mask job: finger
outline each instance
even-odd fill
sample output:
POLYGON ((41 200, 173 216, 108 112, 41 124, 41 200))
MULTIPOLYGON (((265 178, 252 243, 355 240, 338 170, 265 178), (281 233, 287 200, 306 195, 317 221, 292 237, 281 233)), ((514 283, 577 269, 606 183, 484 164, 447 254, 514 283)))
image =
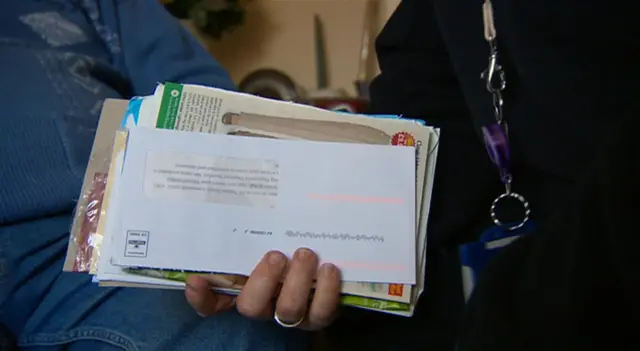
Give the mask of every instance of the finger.
POLYGON ((318 268, 318 256, 312 251, 305 248, 301 248, 296 251, 290 263, 288 271, 276 304, 276 311, 281 321, 291 324, 295 323, 303 318, 306 314, 309 303, 309 297, 318 268))
POLYGON ((239 312, 244 315, 251 318, 271 318, 273 311, 273 304, 272 300, 279 288, 281 278, 284 274, 287 264, 288 258, 283 254, 277 251, 273 251, 266 254, 258 265, 254 269, 238 297, 236 306, 239 312))
POLYGON ((215 294, 210 288, 210 286, 206 280, 201 277, 195 276, 189 276, 186 283, 185 296, 188 302, 198 314, 204 317, 206 316, 210 316, 223 310, 225 310, 233 306, 235 298, 230 296, 215 294))
POLYGON ((306 322, 304 326, 305 329, 314 330, 322 329, 332 323, 336 316, 340 300, 341 286, 341 275, 339 269, 331 263, 324 263, 319 271, 314 296, 310 306, 306 322))

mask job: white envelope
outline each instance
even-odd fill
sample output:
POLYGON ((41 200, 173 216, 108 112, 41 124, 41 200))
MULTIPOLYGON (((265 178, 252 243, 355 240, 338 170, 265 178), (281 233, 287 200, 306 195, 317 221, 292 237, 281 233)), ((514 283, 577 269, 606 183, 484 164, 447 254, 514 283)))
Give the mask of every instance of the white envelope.
POLYGON ((308 247, 315 251, 323 261, 336 264, 342 271, 343 280, 350 281, 416 284, 415 231, 415 149, 411 147, 327 142, 294 141, 184 132, 138 127, 130 129, 122 172, 119 178, 117 203, 119 228, 113 238, 112 263, 121 266, 242 274, 248 275, 267 251, 278 250, 289 256, 299 247, 308 247))

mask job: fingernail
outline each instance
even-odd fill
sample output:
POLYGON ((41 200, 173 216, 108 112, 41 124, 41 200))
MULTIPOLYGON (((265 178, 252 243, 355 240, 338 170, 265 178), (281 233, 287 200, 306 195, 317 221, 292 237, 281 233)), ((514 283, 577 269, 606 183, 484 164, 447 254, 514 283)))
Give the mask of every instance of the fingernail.
POLYGON ((273 265, 276 266, 283 266, 287 262, 286 261, 282 254, 278 252, 272 252, 268 254, 268 262, 273 265))
POLYGON ((334 265, 330 263, 325 263, 321 266, 320 270, 320 274, 323 276, 328 277, 334 275, 337 270, 337 267, 334 265))
POLYGON ((298 259, 304 259, 313 253, 308 249, 306 248, 300 248, 298 249, 297 249, 294 256, 298 259))

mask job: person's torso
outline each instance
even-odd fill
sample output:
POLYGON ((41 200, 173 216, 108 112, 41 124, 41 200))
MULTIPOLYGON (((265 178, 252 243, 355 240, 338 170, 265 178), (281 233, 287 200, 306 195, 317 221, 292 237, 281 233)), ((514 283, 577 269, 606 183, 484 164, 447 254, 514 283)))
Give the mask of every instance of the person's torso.
MULTIPOLYGON (((493 6, 498 42, 499 62, 503 67, 506 77, 503 113, 508 126, 514 171, 514 191, 520 192, 532 201, 534 214, 541 222, 552 211, 553 205, 571 194, 570 185, 576 183, 589 166, 603 134, 611 125, 618 122, 620 113, 639 95, 640 66, 635 59, 640 51, 640 42, 636 41, 637 28, 630 6, 619 1, 605 3, 594 1, 527 1, 493 0, 493 6)), ((480 76, 489 63, 489 46, 484 37, 482 9, 483 0, 433 0, 433 6, 437 22, 476 130, 482 126, 494 122, 492 98, 480 76)), ((497 172, 492 176, 499 183, 497 172)), ((479 204, 478 211, 487 211, 479 204)))
MULTIPOLYGON (((498 42, 499 62, 503 67, 506 77, 503 113, 508 126, 513 172, 513 190, 523 195, 531 203, 532 219, 540 225, 571 197, 601 144, 601 139, 612 126, 620 122, 620 116, 640 95, 640 70, 636 61, 640 47, 637 40, 638 28, 630 6, 621 2, 605 3, 594 1, 525 1, 493 0, 493 6, 498 42)), ((460 153, 476 153, 486 161, 474 169, 459 163, 457 172, 471 175, 478 181, 441 181, 439 203, 434 203, 432 208, 443 208, 430 218, 429 239, 433 238, 432 254, 456 252, 458 243, 477 239, 482 230, 491 225, 489 210, 492 200, 504 191, 497 171, 484 150, 479 130, 481 126, 495 122, 492 97, 480 76, 489 63, 490 48, 484 37, 482 0, 433 0, 435 17, 471 116, 470 122, 478 133, 477 149, 459 150, 460 153)), ((456 172, 454 166, 444 170, 449 173, 456 172)))

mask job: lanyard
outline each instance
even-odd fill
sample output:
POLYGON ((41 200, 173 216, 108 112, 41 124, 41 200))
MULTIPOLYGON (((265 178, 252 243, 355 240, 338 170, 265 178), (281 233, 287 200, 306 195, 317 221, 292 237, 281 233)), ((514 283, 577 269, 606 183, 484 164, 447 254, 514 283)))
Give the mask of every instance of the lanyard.
POLYGON ((495 122, 482 127, 483 138, 488 155, 499 171, 500 179, 504 185, 505 192, 496 197, 490 208, 490 214, 495 226, 505 226, 510 232, 522 228, 529 220, 531 211, 528 201, 521 195, 512 191, 513 176, 511 172, 510 161, 510 150, 507 123, 503 116, 503 108, 504 102, 502 93, 506 86, 506 80, 505 73, 499 63, 499 55, 497 45, 497 33, 495 27, 491 0, 485 0, 483 7, 484 37, 489 45, 490 53, 488 65, 480 77, 486 82, 486 88, 492 96, 495 122), (523 206, 524 216, 520 222, 507 224, 502 222, 496 212, 496 208, 500 202, 509 198, 516 199, 523 206))

